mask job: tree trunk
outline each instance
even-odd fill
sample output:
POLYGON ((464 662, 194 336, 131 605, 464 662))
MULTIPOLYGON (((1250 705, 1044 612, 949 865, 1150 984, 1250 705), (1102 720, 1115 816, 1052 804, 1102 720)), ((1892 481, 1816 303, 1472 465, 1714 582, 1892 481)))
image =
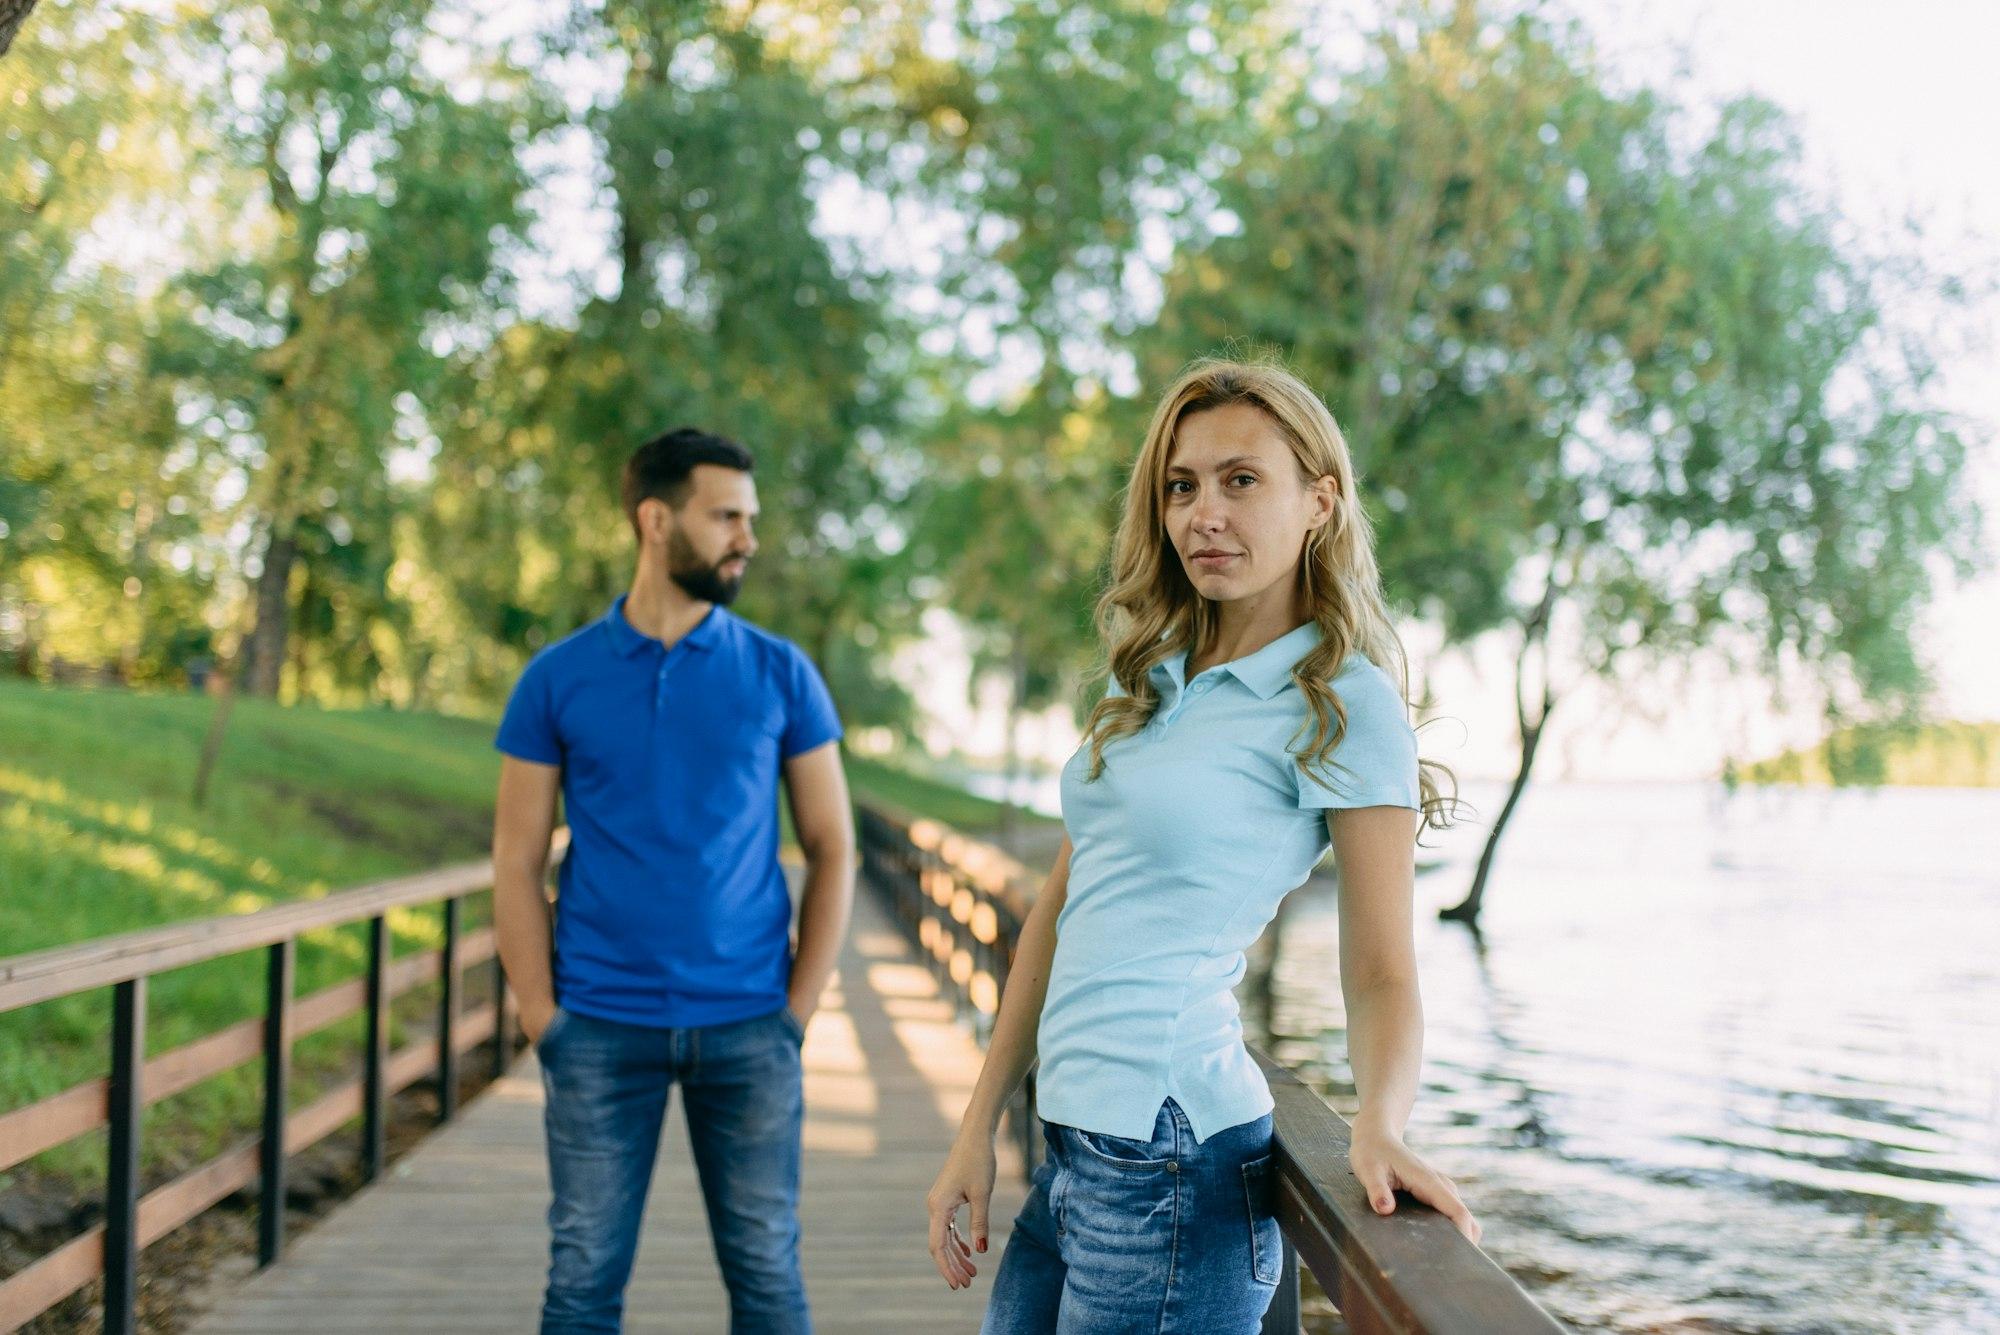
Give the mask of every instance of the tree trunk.
POLYGON ((284 663, 289 619, 289 577, 297 555, 296 533, 291 521, 274 521, 257 585, 255 626, 244 644, 240 677, 242 689, 248 694, 268 698, 276 697, 284 663))
POLYGON ((0 0, 0 56, 4 56, 11 46, 16 34, 35 5, 36 0, 0 0))
POLYGON ((289 634, 290 642, 288 648, 293 664, 296 699, 306 699, 306 684, 307 662, 313 613, 313 603, 317 592, 312 577, 312 567, 307 563, 301 591, 292 619, 293 624, 289 634))
POLYGON ((225 677, 222 681, 215 703, 210 726, 204 742, 193 789, 193 803, 198 809, 204 806, 223 743, 226 727, 233 709, 236 697, 235 685, 225 677))
POLYGON ((1520 765, 1505 802, 1487 838, 1469 892, 1458 904, 1439 910, 1439 918, 1476 924, 1482 906, 1485 889, 1502 835, 1529 781, 1530 774, 1547 719, 1546 709, 1539 722, 1524 733, 1520 765))
POLYGON ((1522 642, 1516 665, 1516 708, 1521 747, 1521 762, 1506 800, 1487 839, 1469 891, 1463 901, 1438 911, 1440 919, 1464 922, 1475 929, 1500 839, 1527 785, 1535 756, 1555 701, 1550 678, 1552 670, 1547 645, 1553 611, 1563 588, 1557 573, 1566 541, 1558 543, 1543 597, 1524 622, 1522 642), (1529 664, 1537 649, 1541 650, 1542 673, 1537 712, 1530 714, 1528 699, 1529 664))
POLYGON ((433 651, 427 649, 419 652, 409 672, 409 687, 406 708, 412 712, 420 712, 427 704, 427 686, 435 655, 433 651))

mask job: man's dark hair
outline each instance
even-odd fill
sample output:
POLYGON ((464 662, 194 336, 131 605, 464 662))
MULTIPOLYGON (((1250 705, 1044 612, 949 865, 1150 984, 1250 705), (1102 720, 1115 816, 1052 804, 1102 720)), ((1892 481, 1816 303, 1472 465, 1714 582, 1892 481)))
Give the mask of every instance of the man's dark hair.
POLYGON ((621 500, 629 521, 637 532, 637 510, 644 499, 659 499, 676 511, 686 499, 691 486, 690 477, 696 465, 707 463, 751 473, 754 459, 744 447, 728 438, 683 426, 659 436, 640 446, 628 459, 621 478, 621 500))

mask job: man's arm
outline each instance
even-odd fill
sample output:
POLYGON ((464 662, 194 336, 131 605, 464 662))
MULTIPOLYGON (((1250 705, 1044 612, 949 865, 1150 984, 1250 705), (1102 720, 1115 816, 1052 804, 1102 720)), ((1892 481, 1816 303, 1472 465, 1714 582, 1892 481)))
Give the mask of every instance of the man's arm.
POLYGON ((493 839, 493 899, 498 948, 508 982, 516 992, 522 1026, 530 1042, 537 1040, 555 1010, 551 965, 551 928, 545 889, 551 841, 555 825, 560 768, 506 756, 502 760, 493 839))
POLYGON ((834 970, 848 926, 854 890, 854 819, 837 742, 828 742, 784 761, 784 779, 793 824, 807 863, 801 900, 797 942, 788 989, 789 1004, 802 1023, 809 1021, 834 970))

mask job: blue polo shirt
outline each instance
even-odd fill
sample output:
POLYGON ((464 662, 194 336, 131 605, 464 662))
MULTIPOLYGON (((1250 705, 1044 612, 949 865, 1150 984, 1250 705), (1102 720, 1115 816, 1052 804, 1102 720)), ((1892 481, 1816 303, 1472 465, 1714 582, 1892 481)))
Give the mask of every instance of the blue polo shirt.
POLYGON ((1268 1085, 1247 1050, 1233 988, 1245 974, 1245 954, 1289 891, 1303 882, 1328 847, 1327 808, 1419 805, 1417 750, 1403 697, 1384 672, 1359 652, 1350 653, 1329 684, 1345 708, 1345 731, 1332 756, 1333 772, 1306 774, 1292 752, 1311 713, 1290 672, 1319 641, 1318 626, 1309 622, 1245 657, 1185 679, 1186 652, 1151 669, 1161 702, 1145 729, 1107 744, 1103 774, 1088 783, 1089 744, 1070 757, 1061 776, 1062 813, 1074 851, 1038 1036, 1037 1111, 1047 1120, 1121 1138, 1146 1139, 1165 1097, 1179 1102, 1198 1141, 1272 1110, 1268 1085))
POLYGON ((790 968, 791 899, 779 861, 778 791, 781 761, 842 736, 832 701, 818 672, 798 648, 717 606, 670 650, 626 621, 622 594, 605 616, 534 656, 513 690, 496 738, 498 750, 526 761, 558 766, 571 843, 560 869, 554 933, 554 987, 558 1005, 577 1014, 659 1028, 714 1025, 771 1013, 785 1005, 790 968))

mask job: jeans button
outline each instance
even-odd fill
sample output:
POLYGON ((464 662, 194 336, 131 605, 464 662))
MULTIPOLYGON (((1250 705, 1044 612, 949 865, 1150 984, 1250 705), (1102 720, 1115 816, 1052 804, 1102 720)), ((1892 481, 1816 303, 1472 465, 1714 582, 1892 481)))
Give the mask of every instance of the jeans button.
POLYGON ((1170 1159, 1166 1165, 1166 1170, 1170 1173, 1177 1173, 1179 1168, 1178 1161, 1170 1159))

